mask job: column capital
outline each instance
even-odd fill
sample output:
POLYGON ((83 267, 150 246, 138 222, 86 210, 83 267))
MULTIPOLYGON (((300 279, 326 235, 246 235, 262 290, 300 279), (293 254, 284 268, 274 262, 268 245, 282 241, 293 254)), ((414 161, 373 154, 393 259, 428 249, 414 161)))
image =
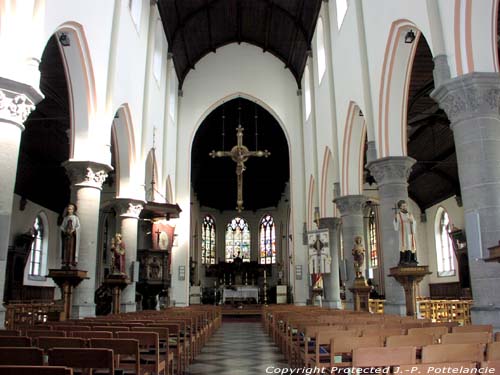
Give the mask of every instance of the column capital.
POLYGON ((127 198, 123 198, 119 197, 113 202, 118 211, 119 217, 128 218, 139 219, 139 216, 146 203, 145 201, 136 199, 127 198))
POLYGON ((106 164, 91 161, 69 160, 62 164, 66 170, 71 183, 80 187, 90 187, 102 190, 102 186, 107 176, 107 172, 111 171, 113 168, 106 164))
POLYGON ((366 201, 366 197, 363 195, 347 195, 345 196, 341 196, 333 200, 339 210, 342 216, 357 215, 361 215, 363 207, 366 201))
POLYGON ((407 184, 407 182, 413 166, 417 160, 407 156, 391 156, 378 159, 368 163, 367 167, 375 179, 379 187, 388 184, 407 184))
POLYGON ((446 113, 452 124, 456 122, 470 118, 484 116, 500 117, 500 78, 498 73, 486 72, 473 72, 454 78, 443 83, 433 91, 430 95, 446 113))
POLYGON ((319 219, 319 229, 324 229, 337 230, 341 223, 341 219, 338 217, 324 217, 319 219))
POLYGON ((0 77, 0 120, 6 122, 13 124, 24 130, 24 123, 31 112, 35 109, 35 105, 42 99, 41 95, 31 86, 15 81, 0 77))

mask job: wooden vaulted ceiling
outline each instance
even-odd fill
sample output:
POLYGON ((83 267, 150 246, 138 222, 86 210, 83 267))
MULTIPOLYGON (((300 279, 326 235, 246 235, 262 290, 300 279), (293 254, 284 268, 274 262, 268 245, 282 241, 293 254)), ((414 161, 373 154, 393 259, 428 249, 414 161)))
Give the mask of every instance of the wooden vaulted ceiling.
POLYGON ((197 62, 210 52, 216 52, 217 48, 235 42, 239 43, 246 42, 262 48, 264 52, 270 52, 282 61, 294 76, 299 87, 317 20, 322 0, 158 0, 158 7, 162 19, 168 42, 181 88, 184 80, 191 69, 194 69, 197 62))
POLYGON ((408 139, 407 150, 409 156, 417 160, 409 178, 409 196, 424 210, 454 195, 461 196, 453 134, 449 121, 445 113, 429 95, 434 88, 433 71, 434 66, 430 49, 423 35, 419 40, 414 60, 408 97, 407 118, 408 126, 407 131, 408 139))

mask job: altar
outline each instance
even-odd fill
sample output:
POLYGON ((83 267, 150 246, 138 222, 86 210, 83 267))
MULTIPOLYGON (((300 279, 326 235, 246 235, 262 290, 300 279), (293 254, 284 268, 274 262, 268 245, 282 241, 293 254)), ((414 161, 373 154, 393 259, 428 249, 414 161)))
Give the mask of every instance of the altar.
POLYGON ((259 291, 258 287, 254 286, 235 286, 230 288, 224 288, 222 295, 222 303, 225 303, 227 299, 227 301, 246 301, 250 299, 255 299, 256 303, 259 303, 259 291))

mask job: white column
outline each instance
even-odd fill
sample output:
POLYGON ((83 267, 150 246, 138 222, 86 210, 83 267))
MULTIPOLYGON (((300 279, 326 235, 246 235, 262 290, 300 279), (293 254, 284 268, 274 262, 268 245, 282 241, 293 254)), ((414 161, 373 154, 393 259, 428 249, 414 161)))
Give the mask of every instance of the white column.
POLYGON ((136 311, 135 295, 136 293, 136 282, 139 281, 134 279, 133 270, 134 264, 137 260, 137 247, 138 241, 137 237, 138 231, 138 224, 139 216, 145 202, 137 200, 122 198, 118 198, 116 202, 119 214, 120 214, 120 231, 125 247, 125 271, 132 283, 124 289, 121 295, 121 312, 129 312, 136 311))
POLYGON ((331 273, 324 275, 325 300, 324 305, 331 308, 341 309, 342 305, 340 295, 339 261, 339 249, 340 245, 339 241, 340 237, 338 232, 341 222, 340 218, 335 217, 319 218, 319 229, 328 229, 329 233, 329 246, 332 260, 331 265, 331 273))
POLYGON ((75 288, 73 297, 72 318, 80 318, 88 316, 95 316, 95 311, 94 294, 97 287, 96 282, 97 247, 98 231, 99 213, 102 185, 107 177, 107 172, 111 170, 110 166, 103 164, 90 161, 74 161, 70 160, 62 164, 67 170, 76 198, 75 204, 77 208, 77 213, 80 223, 80 233, 77 269, 87 271, 88 279, 84 280, 75 288))
MULTIPOLYGON (((34 105, 42 98, 31 87, 23 84, 5 79, 0 77, 0 170, 1 174, 0 183, 0 293, 1 301, 3 301, 5 282, 7 255, 8 249, 13 200, 14 189, 16 178, 21 133, 24 129, 23 123, 34 108, 34 105)), ((5 310, 2 303, 0 303, 0 326, 3 326, 5 315, 5 310)))

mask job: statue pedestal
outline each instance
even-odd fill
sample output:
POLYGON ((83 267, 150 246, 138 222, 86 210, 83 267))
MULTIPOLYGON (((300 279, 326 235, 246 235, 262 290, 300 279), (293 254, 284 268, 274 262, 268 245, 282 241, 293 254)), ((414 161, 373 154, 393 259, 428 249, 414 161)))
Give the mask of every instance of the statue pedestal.
POLYGON ((348 289, 353 293, 354 303, 354 311, 364 311, 369 312, 369 295, 372 288, 366 284, 364 277, 357 277, 354 281, 353 287, 348 289))
POLYGON ((428 266, 398 266, 390 268, 390 272, 389 276, 395 278, 403 287, 405 292, 406 308, 406 315, 416 317, 416 288, 418 284, 422 281, 425 276, 433 273, 429 271, 428 266))
POLYGON ((126 274, 109 274, 104 280, 104 284, 108 287, 112 289, 112 314, 120 314, 120 307, 121 291, 130 284, 130 280, 128 278, 126 274))
POLYGON ((88 279, 87 275, 87 271, 67 268, 63 268, 61 269, 53 269, 49 270, 48 277, 52 278, 56 284, 60 287, 63 297, 63 302, 64 308, 62 320, 67 320, 71 318, 72 294, 73 288, 80 284, 84 279, 88 279))

